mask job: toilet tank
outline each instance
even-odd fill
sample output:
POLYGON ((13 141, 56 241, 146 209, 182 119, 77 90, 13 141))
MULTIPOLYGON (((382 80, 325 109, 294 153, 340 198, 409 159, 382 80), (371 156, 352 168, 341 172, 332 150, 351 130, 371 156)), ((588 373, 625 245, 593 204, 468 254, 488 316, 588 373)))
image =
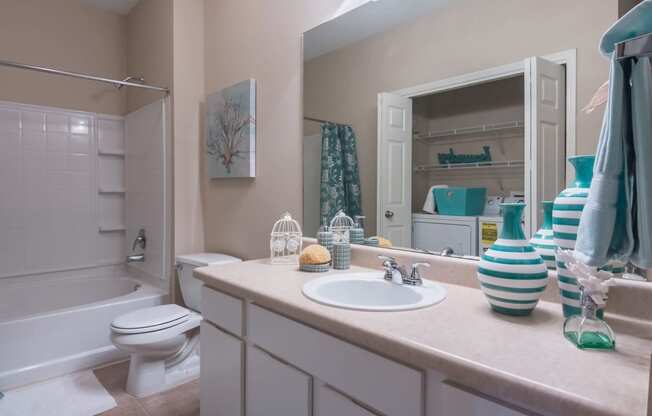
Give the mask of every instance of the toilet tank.
POLYGON ((193 270, 198 267, 225 264, 230 263, 241 262, 241 259, 228 255, 217 253, 198 253, 192 254, 177 256, 176 261, 182 297, 187 307, 200 313, 201 288, 204 283, 193 276, 193 270))

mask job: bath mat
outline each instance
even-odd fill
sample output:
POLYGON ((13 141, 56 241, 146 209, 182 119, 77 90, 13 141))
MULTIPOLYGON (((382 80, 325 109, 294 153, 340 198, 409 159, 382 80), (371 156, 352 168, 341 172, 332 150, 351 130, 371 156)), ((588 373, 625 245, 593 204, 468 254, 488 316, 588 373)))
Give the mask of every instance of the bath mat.
POLYGON ((112 396, 107 392, 94 375, 91 370, 71 374, 7 391, 4 398, 0 399, 0 416, 93 416, 113 408, 117 405, 112 396))

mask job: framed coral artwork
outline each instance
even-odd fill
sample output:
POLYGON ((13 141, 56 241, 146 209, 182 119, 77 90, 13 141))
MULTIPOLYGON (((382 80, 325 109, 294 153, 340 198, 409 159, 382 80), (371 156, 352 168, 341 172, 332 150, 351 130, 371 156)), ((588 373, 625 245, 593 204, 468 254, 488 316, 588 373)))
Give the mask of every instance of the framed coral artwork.
POLYGON ((218 91, 207 96, 206 104, 205 125, 207 171, 209 178, 254 178, 256 173, 255 153, 256 133, 256 80, 250 79, 218 91))

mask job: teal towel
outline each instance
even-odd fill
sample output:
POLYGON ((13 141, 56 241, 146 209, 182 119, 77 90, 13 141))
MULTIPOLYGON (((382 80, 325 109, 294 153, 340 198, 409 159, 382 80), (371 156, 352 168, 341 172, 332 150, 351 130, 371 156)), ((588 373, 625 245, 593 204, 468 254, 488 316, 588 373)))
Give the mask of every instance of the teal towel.
POLYGON ((634 221, 635 244, 631 257, 631 262, 638 267, 647 268, 652 268, 652 62, 650 57, 638 59, 633 65, 631 78, 632 90, 632 121, 634 156, 634 171, 630 173, 633 179, 634 203, 632 214, 634 221))
POLYGON ((645 0, 639 4, 623 16, 609 28, 602 37, 600 41, 600 50, 605 56, 610 57, 615 49, 615 44, 639 36, 652 32, 652 0, 645 0))
POLYGON ((652 164, 649 159, 652 154, 652 69, 650 57, 620 61, 612 59, 609 100, 605 113, 600 141, 598 146, 593 180, 587 204, 582 214, 575 248, 577 257, 588 265, 600 267, 613 258, 631 262, 640 268, 652 268, 652 262, 652 164))

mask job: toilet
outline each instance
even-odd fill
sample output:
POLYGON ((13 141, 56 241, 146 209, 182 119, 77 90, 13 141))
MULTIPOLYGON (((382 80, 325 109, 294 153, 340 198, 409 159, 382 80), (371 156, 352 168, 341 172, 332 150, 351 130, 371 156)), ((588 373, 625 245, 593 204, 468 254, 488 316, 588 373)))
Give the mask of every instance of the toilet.
POLYGON ((243 261, 235 257, 217 253, 199 253, 180 256, 176 258, 181 293, 187 308, 174 304, 168 304, 145 308, 130 312, 117 317, 111 324, 111 340, 117 348, 131 354, 126 390, 132 396, 143 397, 169 389, 199 377, 199 326, 202 319, 200 305, 202 282, 193 277, 193 270, 198 267, 238 262, 243 261))

